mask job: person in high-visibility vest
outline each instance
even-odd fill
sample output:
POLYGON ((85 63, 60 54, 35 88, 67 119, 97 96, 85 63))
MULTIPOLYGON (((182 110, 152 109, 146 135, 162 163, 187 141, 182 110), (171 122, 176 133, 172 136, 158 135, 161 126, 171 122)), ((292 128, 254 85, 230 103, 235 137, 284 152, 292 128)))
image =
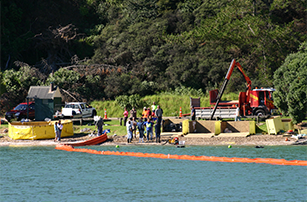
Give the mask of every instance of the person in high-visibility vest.
POLYGON ((152 117, 156 116, 155 115, 155 112, 157 108, 157 106, 154 101, 152 107, 151 105, 152 117))
POLYGON ((147 108, 145 107, 143 109, 142 116, 143 120, 145 118, 147 118, 147 108))

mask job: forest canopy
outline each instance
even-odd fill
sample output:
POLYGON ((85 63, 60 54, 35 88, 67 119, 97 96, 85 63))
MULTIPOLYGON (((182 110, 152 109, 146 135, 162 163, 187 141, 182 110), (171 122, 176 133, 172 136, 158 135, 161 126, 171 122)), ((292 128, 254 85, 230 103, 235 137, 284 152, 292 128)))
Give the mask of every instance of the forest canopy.
MULTIPOLYGON (((286 57, 297 50, 301 43, 306 41, 306 2, 301 0, 176 0, 67 0, 63 1, 3 0, 1 7, 1 93, 2 106, 10 100, 16 102, 23 100, 30 85, 48 85, 52 82, 76 96, 88 100, 114 99, 118 96, 138 94, 142 96, 164 91, 169 91, 179 87, 191 88, 205 93, 221 84, 232 59, 236 59, 252 81, 252 86, 273 87, 274 73, 284 62, 286 57), (17 88, 20 96, 12 95, 17 88), (34 75, 39 79, 28 78, 34 75), (24 75, 25 70, 30 74, 24 75)), ((235 71, 227 88, 229 92, 241 91, 245 89, 244 78, 239 71, 235 71)))

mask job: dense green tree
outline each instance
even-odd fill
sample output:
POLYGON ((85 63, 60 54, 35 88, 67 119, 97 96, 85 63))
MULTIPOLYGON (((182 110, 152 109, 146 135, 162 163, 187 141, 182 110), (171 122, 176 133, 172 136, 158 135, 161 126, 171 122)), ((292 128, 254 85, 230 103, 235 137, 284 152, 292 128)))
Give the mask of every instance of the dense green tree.
POLYGON ((274 84, 276 91, 273 95, 275 105, 281 110, 284 115, 290 115, 294 123, 298 123, 302 121, 305 117, 307 112, 307 42, 304 42, 300 47, 298 52, 291 54, 286 58, 284 63, 274 74, 274 84))
POLYGON ((45 76, 38 71, 38 69, 29 66, 26 64, 22 63, 17 66, 21 65, 20 66, 22 67, 18 70, 14 70, 14 69, 4 71, 1 77, 1 86, 1 90, 3 93, 0 98, 0 105, 1 111, 2 113, 8 110, 9 110, 18 103, 25 101, 26 96, 30 86, 42 85, 45 78, 45 76))
POLYGON ((106 77, 104 85, 105 85, 105 92, 106 96, 113 99, 115 96, 120 95, 130 95, 135 94, 139 92, 139 87, 141 84, 140 80, 136 77, 130 74, 121 73, 114 71, 113 71, 106 77))
POLYGON ((4 84, 5 88, 6 88, 6 92, 13 94, 18 94, 18 92, 28 91, 28 90, 31 85, 35 85, 42 84, 41 79, 44 79, 44 76, 35 68, 33 68, 25 64, 25 65, 20 68, 21 69, 17 71, 13 69, 9 70, 6 70, 4 73, 2 84, 4 84))
POLYGON ((61 88, 69 90, 71 90, 75 83, 77 83, 80 78, 80 74, 79 73, 72 70, 68 70, 63 68, 54 73, 53 75, 51 74, 48 78, 46 82, 49 83, 53 82, 53 83, 61 88))
POLYGON ((252 1, 233 1, 227 4, 227 6, 219 8, 220 12, 216 12, 216 16, 210 17, 202 21, 201 25, 194 30, 194 34, 191 36, 196 36, 198 41, 206 44, 208 43, 215 44, 215 46, 223 46, 226 52, 239 60, 241 64, 254 81, 256 86, 260 85, 265 86, 272 86, 272 76, 274 71, 280 66, 286 55, 290 53, 293 48, 298 46, 299 42, 298 38, 302 39, 300 35, 292 32, 293 28, 293 24, 286 24, 282 26, 274 24, 271 19, 272 15, 265 14, 270 11, 270 6, 265 6, 262 10, 263 12, 255 16, 252 11, 252 1), (289 44, 290 40, 292 44, 289 44))
POLYGON ((104 92, 103 83, 103 79, 102 81, 103 75, 87 75, 83 77, 84 81, 79 81, 80 84, 76 86, 75 92, 76 92, 80 95, 82 95, 82 98, 87 100, 89 101, 96 100, 100 100, 105 97, 106 97, 104 92))

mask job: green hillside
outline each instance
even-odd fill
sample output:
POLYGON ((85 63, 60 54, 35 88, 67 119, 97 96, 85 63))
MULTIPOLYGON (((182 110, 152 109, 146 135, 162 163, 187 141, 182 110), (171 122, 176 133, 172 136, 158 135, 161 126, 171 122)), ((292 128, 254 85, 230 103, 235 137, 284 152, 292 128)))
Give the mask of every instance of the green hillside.
MULTIPOLYGON (((252 82, 252 87, 274 87, 274 74, 284 63, 287 56, 297 51, 307 38, 306 1, 276 0, 269 1, 263 0, 244 1, 239 0, 84 0, 49 1, 45 0, 2 0, 1 5, 1 86, 0 108, 3 113, 25 99, 30 86, 37 85, 48 85, 52 82, 56 85, 65 90, 64 101, 80 100, 94 103, 105 100, 114 100, 120 96, 140 95, 146 100, 159 100, 160 93, 173 92, 183 87, 207 96, 208 91, 220 87, 232 59, 238 61, 252 82)), ((244 77, 235 69, 225 93, 245 91, 244 77)), ((168 107, 178 98, 169 96, 163 104, 168 107)), ((167 114, 176 113, 178 106, 167 114)), ((205 99, 202 103, 208 103, 205 99)))

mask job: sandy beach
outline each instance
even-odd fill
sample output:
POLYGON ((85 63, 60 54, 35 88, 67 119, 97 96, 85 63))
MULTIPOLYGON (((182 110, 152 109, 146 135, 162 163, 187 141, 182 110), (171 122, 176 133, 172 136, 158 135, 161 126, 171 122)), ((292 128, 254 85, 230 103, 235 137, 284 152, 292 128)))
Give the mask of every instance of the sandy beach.
MULTIPOLYGON (((187 145, 243 145, 257 146, 290 145, 302 145, 307 144, 307 138, 297 139, 280 135, 259 135, 253 135, 246 137, 217 137, 219 136, 209 138, 183 137, 179 137, 179 141, 184 141, 186 146, 187 145)), ((56 142, 52 139, 38 140, 12 140, 9 136, 2 133, 2 135, 0 138, 0 146, 54 146, 58 144, 63 144, 68 143, 85 141, 93 138, 93 136, 75 134, 74 136, 62 138, 61 142, 56 142)), ((107 141, 100 145, 128 145, 125 137, 121 136, 114 136, 116 137, 109 136, 107 141)), ((138 139, 134 138, 129 145, 167 145, 170 143, 165 143, 172 137, 165 137, 165 136, 161 138, 161 143, 156 143, 155 140, 143 143, 139 143, 138 139)))
MULTIPOLYGON (((258 133, 253 135, 238 137, 221 137, 217 136, 209 137, 197 137, 179 136, 179 141, 184 141, 184 145, 206 145, 210 146, 215 145, 235 145, 258 146, 268 146, 291 145, 307 145, 307 136, 305 136, 300 139, 294 138, 289 134, 285 134, 271 135, 258 133)), ((55 142, 54 139, 28 140, 15 140, 11 139, 8 135, 8 128, 4 128, 0 130, 0 146, 54 146, 58 144, 63 144, 67 143, 80 142, 94 138, 95 137, 87 133, 76 133, 70 137, 63 137, 60 142, 55 142)), ((161 143, 156 143, 154 139, 147 142, 144 137, 145 143, 139 143, 139 138, 133 138, 132 143, 128 144, 125 136, 109 135, 107 141, 99 145, 107 145, 169 145, 168 140, 172 139, 172 135, 165 135, 161 134, 161 143)), ((302 129, 307 129, 307 124, 305 123, 295 127, 302 129)))

